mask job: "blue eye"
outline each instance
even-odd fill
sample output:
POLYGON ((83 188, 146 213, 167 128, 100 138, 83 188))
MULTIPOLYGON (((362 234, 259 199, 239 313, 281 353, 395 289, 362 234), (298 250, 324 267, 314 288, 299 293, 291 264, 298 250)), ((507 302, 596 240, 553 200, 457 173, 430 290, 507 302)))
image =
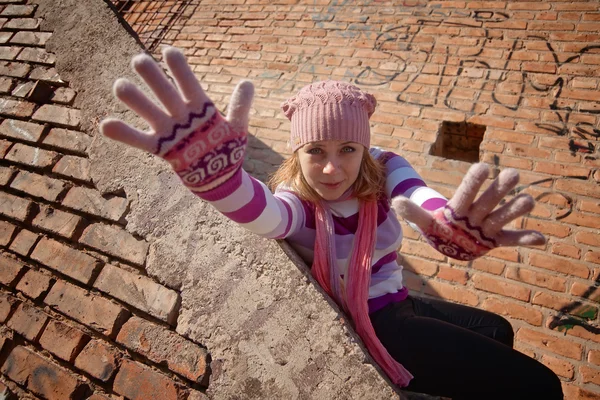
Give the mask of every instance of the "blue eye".
POLYGON ((356 151, 356 149, 350 146, 346 146, 342 148, 341 152, 346 153, 350 153, 356 151))

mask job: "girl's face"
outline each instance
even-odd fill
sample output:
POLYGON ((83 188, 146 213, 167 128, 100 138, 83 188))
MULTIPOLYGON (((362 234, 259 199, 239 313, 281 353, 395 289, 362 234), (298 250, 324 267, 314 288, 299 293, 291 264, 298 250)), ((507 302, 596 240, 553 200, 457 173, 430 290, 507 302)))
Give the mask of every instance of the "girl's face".
POLYGON ((300 164, 303 175, 309 185, 325 200, 336 200, 353 185, 357 178, 360 170, 364 150, 364 146, 358 143, 346 141, 332 140, 309 143, 297 150, 300 164))

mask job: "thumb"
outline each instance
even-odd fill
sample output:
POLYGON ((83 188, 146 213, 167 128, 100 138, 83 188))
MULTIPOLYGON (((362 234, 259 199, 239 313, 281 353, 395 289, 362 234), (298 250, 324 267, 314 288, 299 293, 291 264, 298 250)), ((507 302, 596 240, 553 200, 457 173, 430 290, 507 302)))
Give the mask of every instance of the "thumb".
POLYGON ((247 132, 250 109, 254 95, 254 87, 251 81, 244 80, 237 85, 232 94, 228 109, 227 120, 235 130, 247 132))
POLYGON ((433 220, 433 216, 428 212, 412 201, 408 198, 399 196, 392 199, 392 207, 397 215, 419 227, 423 232, 427 231, 433 220))

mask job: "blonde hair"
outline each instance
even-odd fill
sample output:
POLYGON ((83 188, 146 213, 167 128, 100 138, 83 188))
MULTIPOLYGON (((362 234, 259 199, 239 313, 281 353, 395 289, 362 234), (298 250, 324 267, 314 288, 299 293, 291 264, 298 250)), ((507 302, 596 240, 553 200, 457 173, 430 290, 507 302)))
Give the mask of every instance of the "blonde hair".
MULTIPOLYGON (((376 200, 382 196, 386 180, 385 171, 385 166, 380 162, 372 157, 368 150, 364 150, 358 177, 352 186, 354 196, 360 200, 365 200, 367 201, 376 200)), ((321 197, 307 182, 302 172, 297 151, 292 156, 284 161, 281 165, 270 177, 268 183, 269 188, 274 191, 281 183, 288 187, 298 195, 301 199, 312 202, 318 202, 323 201, 321 197)))

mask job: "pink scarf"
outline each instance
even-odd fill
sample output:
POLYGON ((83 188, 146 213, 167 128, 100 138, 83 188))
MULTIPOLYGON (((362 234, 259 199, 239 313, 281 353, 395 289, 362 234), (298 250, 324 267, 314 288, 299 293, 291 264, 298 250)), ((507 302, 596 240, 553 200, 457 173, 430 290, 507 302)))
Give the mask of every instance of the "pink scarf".
POLYGON ((368 295, 370 284, 373 253, 376 239, 377 221, 377 201, 366 202, 361 200, 359 211, 359 220, 349 266, 343 281, 337 269, 333 219, 328 206, 318 203, 315 208, 316 220, 316 235, 313 266, 311 270, 313 275, 322 287, 352 318, 357 332, 365 344, 371 355, 386 373, 393 383, 405 387, 413 377, 403 366, 393 359, 377 337, 369 317, 368 306, 368 295))

